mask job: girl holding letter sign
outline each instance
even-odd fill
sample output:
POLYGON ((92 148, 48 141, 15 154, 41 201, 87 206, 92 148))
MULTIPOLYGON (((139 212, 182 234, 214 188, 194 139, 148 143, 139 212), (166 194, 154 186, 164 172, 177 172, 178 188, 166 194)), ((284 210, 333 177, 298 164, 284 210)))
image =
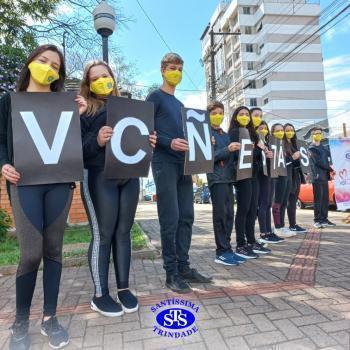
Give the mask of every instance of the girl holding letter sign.
MULTIPOLYGON (((130 313, 138 310, 138 300, 129 289, 129 274, 131 258, 131 239, 130 234, 134 219, 139 196, 139 179, 125 179, 121 180, 107 179, 104 173, 106 145, 110 141, 113 134, 113 128, 106 126, 107 116, 106 104, 108 96, 119 96, 116 81, 110 66, 102 61, 96 60, 91 62, 86 66, 81 84, 81 95, 87 100, 87 107, 85 112, 81 117, 84 166, 84 180, 82 186, 82 196, 92 230, 92 237, 88 254, 90 270, 95 288, 94 296, 91 302, 91 308, 105 316, 112 317, 121 316, 124 312, 130 313), (110 296, 108 285, 108 274, 111 250, 112 251, 118 291, 118 302, 110 296)), ((153 148, 156 143, 156 135, 149 135, 149 142, 153 148)))
MULTIPOLYGON (((300 233, 304 233, 308 231, 296 224, 296 205, 298 198, 300 190, 301 183, 305 183, 304 175, 301 169, 301 161, 300 163, 301 155, 297 146, 297 139, 295 129, 293 125, 289 123, 284 125, 285 137, 284 143, 285 147, 286 154, 287 180, 287 191, 286 191, 281 210, 285 211, 287 208, 287 212, 289 223, 289 230, 293 232, 300 233)), ((283 212, 283 218, 285 215, 283 212)))
POLYGON ((256 127, 256 131, 259 136, 260 140, 263 144, 262 152, 265 157, 266 164, 267 174, 264 173, 263 167, 260 167, 258 175, 259 187, 258 210, 258 219, 260 231, 260 241, 264 243, 270 243, 275 244, 283 241, 284 239, 276 235, 273 231, 271 225, 271 211, 273 194, 272 181, 270 174, 270 163, 273 157, 273 154, 269 146, 269 130, 268 125, 265 121, 261 121, 260 125, 256 127))
MULTIPOLYGON (((236 180, 235 184, 237 200, 237 209, 235 221, 236 239, 237 241, 236 254, 241 257, 247 259, 254 259, 258 257, 258 253, 263 254, 269 253, 271 251, 265 248, 255 240, 255 224, 257 209, 258 182, 256 178, 257 174, 257 153, 253 151, 253 177, 240 180, 236 180)), ((239 142, 240 128, 245 128, 248 130, 251 143, 257 147, 258 139, 251 119, 250 110, 244 106, 240 106, 233 113, 229 129, 230 141, 233 142, 239 142)), ((234 151, 234 155, 236 164, 238 163, 238 151, 234 151)))
MULTIPOLYGON (((16 317, 11 329, 10 349, 30 349, 31 343, 28 332, 30 308, 35 287, 37 274, 42 258, 43 260, 43 274, 44 306, 43 317, 41 325, 41 333, 48 337, 50 346, 57 349, 67 345, 69 341, 69 336, 67 332, 59 323, 56 317, 56 311, 62 266, 62 255, 63 235, 72 198, 74 185, 67 183, 31 185, 32 186, 18 185, 21 175, 14 167, 11 103, 11 94, 5 94, 0 101, 0 162, 2 174, 10 185, 11 203, 16 226, 16 234, 19 242, 20 258, 16 279, 16 317)), ((42 93, 45 99, 44 93, 59 92, 63 89, 65 77, 65 68, 63 55, 55 45, 41 45, 30 54, 21 71, 17 84, 17 92, 31 92, 42 93)), ((84 101, 79 95, 76 100, 80 113, 85 107, 84 101)))
MULTIPOLYGON (((284 217, 283 202, 285 197, 288 190, 287 186, 288 184, 288 176, 279 176, 273 179, 274 195, 274 199, 272 207, 272 210, 275 228, 275 233, 283 237, 290 237, 296 235, 296 233, 289 230, 288 228, 284 227, 284 217)), ((285 135, 283 124, 277 123, 271 127, 271 132, 274 137, 278 140, 283 140, 285 135)), ((274 159, 274 163, 276 160, 280 156, 276 154, 278 150, 275 150, 274 159)), ((285 157, 285 155, 282 156, 285 157)))

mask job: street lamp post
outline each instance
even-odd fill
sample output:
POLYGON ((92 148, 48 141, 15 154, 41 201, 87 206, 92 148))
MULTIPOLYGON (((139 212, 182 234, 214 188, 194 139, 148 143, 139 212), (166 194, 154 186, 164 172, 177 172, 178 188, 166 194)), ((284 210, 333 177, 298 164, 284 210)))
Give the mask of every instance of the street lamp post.
POLYGON ((115 27, 116 17, 114 9, 105 1, 101 1, 99 5, 95 9, 93 12, 94 22, 94 26, 98 34, 100 34, 102 38, 103 60, 108 63, 108 37, 114 33, 115 27))

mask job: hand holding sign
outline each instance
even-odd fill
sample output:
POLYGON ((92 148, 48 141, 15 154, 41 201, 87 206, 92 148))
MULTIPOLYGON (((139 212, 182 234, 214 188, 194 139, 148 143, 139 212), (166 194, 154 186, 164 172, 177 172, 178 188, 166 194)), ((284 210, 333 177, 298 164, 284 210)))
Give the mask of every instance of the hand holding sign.
POLYGON ((186 151, 190 150, 189 149, 188 142, 184 139, 178 138, 171 140, 171 146, 170 144, 171 149, 177 152, 186 151))
POLYGON ((100 129, 97 137, 97 141, 100 147, 104 147, 109 140, 110 140, 113 135, 113 130, 112 128, 108 126, 105 126, 100 129))
POLYGON ((241 146, 241 144, 237 142, 232 142, 228 145, 228 149, 231 153, 232 152, 240 150, 241 146))
POLYGON ((292 156, 293 160, 301 159, 300 158, 300 152, 299 151, 295 152, 292 156))
POLYGON ((156 147, 157 139, 156 131, 155 131, 149 135, 149 143, 152 148, 155 148, 156 147))
POLYGON ((18 184, 17 183, 20 179, 20 175, 13 166, 9 164, 4 164, 6 165, 3 165, 1 172, 5 179, 14 184, 18 184))

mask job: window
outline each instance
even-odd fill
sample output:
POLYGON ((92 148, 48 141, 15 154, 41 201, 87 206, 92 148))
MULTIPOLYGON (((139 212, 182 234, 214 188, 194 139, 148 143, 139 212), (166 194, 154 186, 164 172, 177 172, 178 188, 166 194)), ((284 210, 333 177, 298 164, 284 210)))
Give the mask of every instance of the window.
POLYGON ((266 98, 263 100, 264 105, 268 104, 269 100, 270 99, 266 98))
POLYGON ((236 60, 240 58, 240 52, 236 52, 235 54, 235 58, 236 60))
POLYGON ((263 27, 262 22, 261 22, 257 29, 257 32, 260 32, 261 31, 263 27))
POLYGON ((246 44, 246 52, 253 52, 253 44, 246 44))
POLYGON ((249 34, 247 35, 252 34, 252 27, 248 26, 246 26, 245 29, 245 34, 249 34))
POLYGON ((252 89, 256 89, 256 84, 255 80, 250 80, 248 86, 248 87, 252 89))
POLYGON ((262 84, 264 87, 267 83, 267 79, 265 79, 267 78, 263 79, 262 84))
POLYGON ((261 44, 259 47, 260 51, 263 49, 264 45, 265 44, 261 44))
POLYGON ((227 60, 227 68, 230 69, 231 68, 233 64, 232 59, 228 59, 230 60, 227 60))
POLYGON ((227 85, 227 88, 229 88, 233 86, 233 76, 232 74, 228 76, 226 81, 227 85))
POLYGON ((252 107, 257 106, 257 98, 250 98, 249 101, 250 106, 252 107))
POLYGON ((248 61, 247 64, 247 69, 249 70, 253 70, 254 68, 254 62, 248 61))
POLYGON ((250 14, 250 7, 245 7, 244 5, 243 10, 243 14, 248 15, 250 14))

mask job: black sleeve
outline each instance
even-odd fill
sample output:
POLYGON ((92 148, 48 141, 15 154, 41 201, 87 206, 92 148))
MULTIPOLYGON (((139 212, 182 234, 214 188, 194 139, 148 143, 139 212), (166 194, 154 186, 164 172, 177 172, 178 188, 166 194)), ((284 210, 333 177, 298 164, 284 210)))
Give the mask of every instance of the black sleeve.
POLYGON ((4 164, 6 164, 11 163, 8 157, 8 147, 7 142, 8 134, 7 136, 8 128, 8 123, 10 115, 10 110, 11 98, 9 93, 6 93, 0 100, 0 170, 4 164))
MULTIPOLYGON (((156 130, 157 134, 157 141, 156 146, 158 146, 164 148, 168 150, 171 149, 171 145, 172 139, 164 135, 158 130, 156 130)), ((152 93, 147 96, 146 101, 151 102, 154 104, 154 118, 156 118, 158 112, 159 104, 160 103, 159 98, 155 93, 152 93)))
POLYGON ((317 167, 318 167, 323 170, 330 171, 331 171, 331 169, 328 162, 327 163, 322 161, 322 157, 320 157, 319 153, 312 148, 309 149, 309 154, 311 159, 317 167))
MULTIPOLYGON (((231 142, 238 142, 239 144, 239 128, 234 128, 229 131, 230 141, 231 142)), ((233 160, 235 162, 237 162, 239 157, 239 150, 232 152, 233 160)))
POLYGON ((90 118, 83 115, 81 117, 81 135, 82 139, 83 155, 84 160, 97 157, 96 156, 101 148, 98 144, 97 139, 98 130, 97 132, 94 130, 90 130, 90 123, 88 119, 88 118, 90 118))

